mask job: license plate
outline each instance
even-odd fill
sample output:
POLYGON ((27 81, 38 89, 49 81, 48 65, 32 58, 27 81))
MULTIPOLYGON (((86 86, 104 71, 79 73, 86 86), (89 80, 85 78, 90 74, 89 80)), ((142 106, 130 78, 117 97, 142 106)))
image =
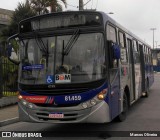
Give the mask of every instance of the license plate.
POLYGON ((51 113, 50 115, 49 113, 49 118, 64 118, 64 114, 62 113, 51 113))

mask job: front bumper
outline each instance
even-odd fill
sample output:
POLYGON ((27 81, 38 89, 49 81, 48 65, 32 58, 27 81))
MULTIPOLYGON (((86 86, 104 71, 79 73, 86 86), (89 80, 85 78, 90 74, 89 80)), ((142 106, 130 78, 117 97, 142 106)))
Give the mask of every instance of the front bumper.
POLYGON ((103 101, 98 104, 92 107, 85 109, 79 109, 82 108, 78 106, 70 107, 42 107, 36 106, 36 108, 31 109, 25 106, 20 102, 18 103, 19 111, 19 117, 20 121, 31 122, 36 122, 55 123, 102 123, 109 122, 111 121, 110 117, 110 113, 108 104, 104 101, 103 101), (59 112, 64 114, 64 118, 59 119, 49 118, 49 114, 53 112, 59 112))

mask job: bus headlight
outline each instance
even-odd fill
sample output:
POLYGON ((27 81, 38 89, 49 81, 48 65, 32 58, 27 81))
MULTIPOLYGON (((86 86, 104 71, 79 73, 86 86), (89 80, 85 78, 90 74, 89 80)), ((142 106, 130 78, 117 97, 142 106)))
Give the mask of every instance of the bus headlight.
POLYGON ((96 100, 92 99, 90 102, 90 104, 93 105, 91 106, 96 105, 96 100))
POLYGON ((107 89, 103 89, 100 93, 93 98, 81 104, 81 105, 83 108, 84 109, 92 107, 99 103, 104 99, 105 99, 105 98, 107 94, 107 89))
POLYGON ((28 101, 23 100, 22 103, 25 107, 28 103, 26 102, 28 101))
POLYGON ((88 106, 87 103, 82 103, 82 107, 85 108, 89 107, 88 106))
POLYGON ((29 103, 28 106, 29 108, 33 108, 33 104, 31 103, 29 103))

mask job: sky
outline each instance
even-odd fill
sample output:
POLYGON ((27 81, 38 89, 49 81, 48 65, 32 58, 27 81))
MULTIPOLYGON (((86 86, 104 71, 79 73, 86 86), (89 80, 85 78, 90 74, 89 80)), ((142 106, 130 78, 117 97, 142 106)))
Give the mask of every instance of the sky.
MULTIPOLYGON (((155 37, 155 49, 156 47, 160 48, 160 19, 159 15, 160 11, 160 0, 84 0, 84 4, 89 1, 89 2, 85 7, 85 9, 97 9, 97 11, 102 11, 107 13, 112 12, 115 14, 109 15, 111 17, 124 27, 130 31, 143 40, 150 45, 153 46, 153 31, 149 29, 154 28, 156 28, 154 35, 155 37)), ((0 8, 6 9, 13 10, 17 7, 18 3, 19 2, 23 2, 26 0, 0 0, 0 8)), ((77 5, 78 7, 79 0, 66 0, 67 2, 67 8, 64 10, 78 10, 77 5)))

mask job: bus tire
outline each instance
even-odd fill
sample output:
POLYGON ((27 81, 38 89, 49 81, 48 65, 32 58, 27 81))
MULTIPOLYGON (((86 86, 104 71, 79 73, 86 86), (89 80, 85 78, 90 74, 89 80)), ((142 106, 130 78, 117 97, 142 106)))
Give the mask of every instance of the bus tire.
POLYGON ((125 120, 127 116, 128 108, 129 107, 128 104, 128 99, 126 93, 124 93, 123 98, 123 110, 119 116, 117 118, 118 121, 121 122, 125 120))

